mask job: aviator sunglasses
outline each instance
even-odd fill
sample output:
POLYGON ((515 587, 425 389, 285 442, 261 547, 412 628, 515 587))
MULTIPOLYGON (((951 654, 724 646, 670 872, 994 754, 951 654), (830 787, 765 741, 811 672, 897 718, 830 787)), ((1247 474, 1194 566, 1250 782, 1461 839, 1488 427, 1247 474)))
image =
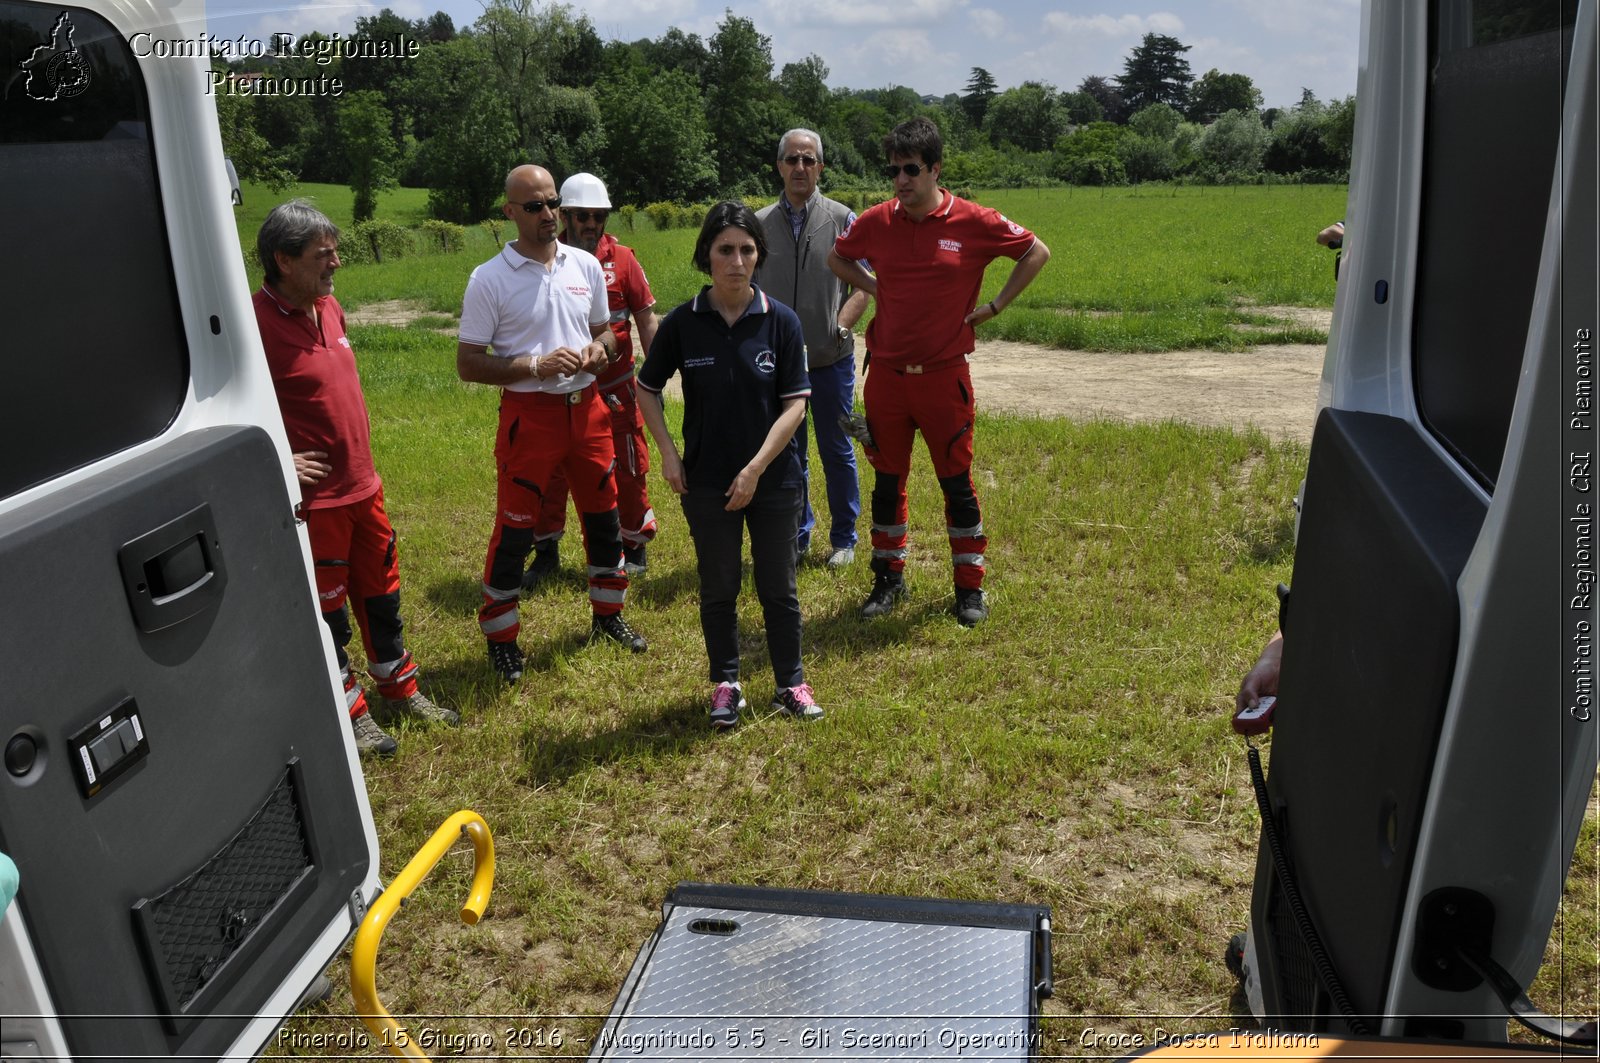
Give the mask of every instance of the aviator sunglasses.
POLYGON ((568 214, 572 219, 581 224, 588 224, 592 221, 602 223, 608 219, 608 212, 604 210, 586 210, 569 208, 568 214))
POLYGON ((886 165, 883 169, 884 176, 892 180, 897 177, 902 170, 908 177, 917 178, 926 167, 918 163, 909 163, 902 165, 886 165))
POLYGON ((790 154, 783 157, 783 161, 790 166, 799 166, 810 167, 818 164, 819 160, 815 156, 808 154, 790 154))

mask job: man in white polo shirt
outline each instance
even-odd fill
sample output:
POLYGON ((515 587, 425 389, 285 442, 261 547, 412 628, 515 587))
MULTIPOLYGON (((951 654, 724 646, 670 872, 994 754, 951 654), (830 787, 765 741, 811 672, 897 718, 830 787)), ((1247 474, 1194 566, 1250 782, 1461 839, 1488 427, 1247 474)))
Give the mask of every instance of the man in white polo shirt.
POLYGON ((507 174, 505 213, 519 233, 497 256, 475 269, 467 285, 459 333, 457 367, 461 380, 503 388, 495 450, 497 469, 497 513, 485 563, 479 620, 493 669, 508 683, 520 678, 523 668, 518 610, 523 566, 532 548, 535 519, 552 469, 563 468, 581 516, 593 616, 591 638, 607 638, 640 653, 648 646, 621 616, 628 582, 623 563, 609 416, 593 385, 596 375, 617 357, 603 272, 593 254, 557 242, 559 199, 553 177, 542 167, 524 164, 507 174))

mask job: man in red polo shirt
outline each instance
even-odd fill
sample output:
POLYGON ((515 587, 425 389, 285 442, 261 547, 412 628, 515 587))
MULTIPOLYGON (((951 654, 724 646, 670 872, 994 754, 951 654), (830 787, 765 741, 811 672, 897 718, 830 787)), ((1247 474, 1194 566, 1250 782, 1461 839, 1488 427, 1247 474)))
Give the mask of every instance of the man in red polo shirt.
POLYGON ((833 272, 850 285, 874 295, 877 310, 866 334, 868 372, 863 394, 870 442, 865 452, 877 475, 871 500, 874 586, 861 611, 868 619, 888 613, 903 595, 908 515, 906 485, 914 433, 921 431, 945 497, 947 531, 953 556, 956 618, 966 627, 985 620, 989 609, 982 589, 986 538, 970 472, 973 457, 974 401, 968 359, 975 346, 974 327, 998 315, 1029 285, 1049 259, 1049 249, 1030 232, 991 209, 957 198, 937 184, 942 168, 942 139, 933 121, 920 116, 896 126, 883 141, 895 198, 866 210, 836 242, 828 260, 833 272), (978 305, 985 267, 1000 255, 1017 260, 1007 280, 993 299, 978 305), (859 261, 870 260, 876 274, 866 272, 859 261))
POLYGON ((369 420, 353 352, 345 331, 343 310, 332 295, 334 271, 339 268, 337 229, 325 215, 300 199, 274 207, 258 231, 257 250, 266 278, 252 300, 301 490, 323 619, 332 635, 357 747, 364 754, 393 755, 397 743, 372 719, 362 688, 353 674, 345 648, 352 635, 346 602, 353 606, 372 676, 387 714, 457 725, 459 714, 436 705, 418 690, 416 664, 402 643, 396 537, 383 507, 383 489, 371 455, 369 420))
MULTIPOLYGON (((658 527, 646 486, 649 458, 642 417, 637 407, 634 377, 635 364, 630 317, 637 330, 639 351, 647 353, 656 331, 655 299, 635 253, 605 231, 611 204, 604 182, 591 173, 578 173, 568 177, 559 190, 563 227, 559 240, 595 255, 603 268, 610 311, 610 327, 617 341, 616 360, 596 376, 596 387, 609 415, 616 461, 615 478, 626 572, 633 577, 646 571, 646 544, 654 538, 658 527)), ((563 467, 557 466, 544 490, 534 529, 534 555, 522 582, 524 591, 531 591, 559 570, 559 542, 565 531, 568 485, 563 467)))

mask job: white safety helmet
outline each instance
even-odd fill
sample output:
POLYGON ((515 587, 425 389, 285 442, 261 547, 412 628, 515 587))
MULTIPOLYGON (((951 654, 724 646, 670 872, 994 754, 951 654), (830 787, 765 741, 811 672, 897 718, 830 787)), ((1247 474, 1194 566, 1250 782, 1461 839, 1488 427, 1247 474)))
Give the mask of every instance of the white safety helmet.
POLYGON ((558 192, 563 208, 611 209, 612 205, 609 199, 605 185, 599 178, 590 173, 582 172, 571 175, 563 184, 558 192))

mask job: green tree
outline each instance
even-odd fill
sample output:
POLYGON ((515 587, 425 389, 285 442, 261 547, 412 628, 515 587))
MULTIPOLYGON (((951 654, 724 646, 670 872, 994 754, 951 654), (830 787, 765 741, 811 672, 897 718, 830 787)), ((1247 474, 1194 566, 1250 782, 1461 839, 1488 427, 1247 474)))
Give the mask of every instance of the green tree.
POLYGON ((365 90, 342 96, 337 107, 338 131, 349 167, 349 183, 354 195, 353 221, 359 223, 374 217, 377 193, 396 184, 395 166, 399 153, 390 131, 391 118, 378 92, 365 90))
POLYGON ((1323 104, 1307 88, 1298 105, 1279 114, 1271 130, 1263 161, 1265 168, 1271 172, 1293 174, 1308 172, 1326 179, 1349 169, 1348 131, 1353 125, 1353 105, 1347 108, 1341 103, 1336 111, 1323 104), (1330 144, 1330 133, 1337 139, 1330 144))
POLYGON ((1108 122, 1095 122, 1063 137, 1056 143, 1050 169, 1053 176, 1068 183, 1098 185, 1124 183, 1127 171, 1121 159, 1122 140, 1134 135, 1125 127, 1108 122))
POLYGON ((685 70, 633 71, 599 88, 599 100, 607 121, 609 136, 601 155, 601 167, 608 180, 612 202, 644 203, 673 200, 693 200, 708 195, 716 186, 717 174, 701 94, 693 75, 685 70))
POLYGON ((1011 144, 1029 151, 1049 150, 1065 132, 1068 124, 1066 112, 1058 103, 1053 86, 1031 81, 999 94, 990 102, 986 124, 988 134, 994 145, 1011 144))
POLYGON ((1069 123, 1074 126, 1083 126, 1105 119, 1105 111, 1097 98, 1091 94, 1083 91, 1062 94, 1059 101, 1066 113, 1069 123))
POLYGON ((437 134, 422 144, 418 152, 418 167, 429 189, 429 210, 433 217, 468 225, 491 217, 503 196, 506 172, 526 158, 518 146, 515 129, 505 102, 492 92, 480 92, 467 97, 460 108, 451 112, 437 134))
POLYGON ((593 93, 587 89, 553 84, 546 87, 540 124, 530 147, 530 157, 558 176, 595 169, 605 142, 605 134, 600 107, 593 93))
POLYGON ((1127 124, 1131 130, 1141 136, 1169 142, 1182 122, 1182 116, 1168 104, 1156 103, 1146 107, 1130 117, 1127 124))
POLYGON ((778 136, 782 135, 785 115, 773 96, 771 40, 757 31, 752 21, 727 11, 710 43, 709 84, 706 100, 708 126, 717 163, 720 190, 731 194, 744 187, 753 192, 761 188, 778 136))
POLYGON ((1101 109, 1101 117, 1090 121, 1102 120, 1118 124, 1125 122, 1130 112, 1125 98, 1120 90, 1104 77, 1093 75, 1084 77, 1077 91, 1094 99, 1101 109))
POLYGON ((1190 91, 1188 116, 1192 121, 1204 124, 1231 110, 1261 110, 1263 103, 1262 95, 1247 75, 1235 73, 1224 74, 1213 68, 1194 81, 1190 91))
POLYGON ((785 64, 777 78, 783 97, 791 106, 800 120, 811 127, 820 130, 831 124, 833 97, 826 84, 830 69, 820 57, 812 53, 802 60, 785 64))
POLYGON ((1125 61, 1123 74, 1115 80, 1131 112, 1136 112, 1153 103, 1166 103, 1180 111, 1186 110, 1189 85, 1193 79, 1188 63, 1182 55, 1192 49, 1171 36, 1147 33, 1139 46, 1135 47, 1125 61))
POLYGON ((1207 128, 1200 142, 1201 165, 1208 178, 1219 183, 1235 183, 1254 179, 1260 173, 1269 135, 1254 109, 1243 111, 1230 111, 1221 116, 1207 128))
POLYGON ((966 94, 961 97, 961 103, 972 126, 983 127, 989 104, 998 93, 998 84, 990 72, 981 67, 973 67, 966 88, 966 94))
POLYGON ((708 82, 708 74, 711 61, 710 52, 703 40, 697 34, 687 34, 677 27, 670 27, 659 39, 637 42, 646 61, 654 68, 663 71, 679 70, 689 74, 703 93, 708 82))
POLYGON ((282 157, 256 128, 254 118, 254 98, 218 92, 215 97, 224 155, 232 161, 240 179, 263 183, 277 193, 295 182, 295 176, 282 157))
MULTIPOLYGON (((583 84, 579 64, 587 64, 591 78, 599 74, 602 52, 597 37, 585 19, 573 20, 571 9, 562 3, 538 7, 535 0, 490 0, 474 25, 473 34, 480 42, 490 63, 487 69, 510 114, 520 142, 531 155, 542 145, 541 133, 549 118, 550 86, 583 84)), ((563 95, 564 120, 570 125, 573 119, 573 98, 563 95)), ((570 128, 557 135, 563 140, 570 140, 570 128)))

